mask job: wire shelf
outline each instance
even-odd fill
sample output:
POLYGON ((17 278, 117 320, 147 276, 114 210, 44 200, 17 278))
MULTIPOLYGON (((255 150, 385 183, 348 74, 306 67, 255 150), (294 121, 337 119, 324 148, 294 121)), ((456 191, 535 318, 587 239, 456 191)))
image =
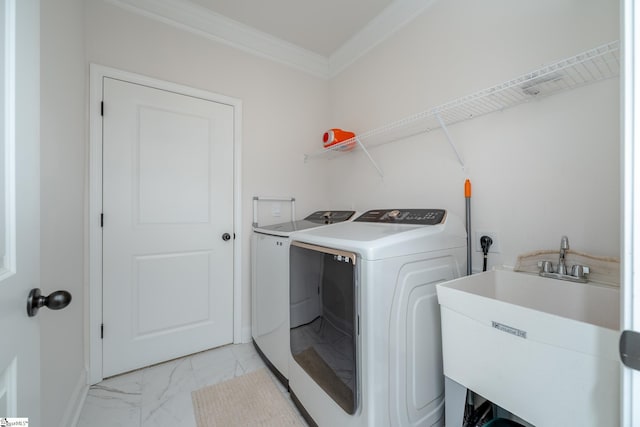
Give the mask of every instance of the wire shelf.
POLYGON ((331 157, 356 143, 356 147, 371 148, 384 144, 441 128, 443 123, 446 127, 462 121, 468 120, 535 100, 607 79, 619 76, 620 64, 620 54, 619 41, 614 41, 517 77, 508 81, 399 120, 378 128, 359 134, 355 137, 325 149, 305 155, 305 161, 309 159, 331 157))

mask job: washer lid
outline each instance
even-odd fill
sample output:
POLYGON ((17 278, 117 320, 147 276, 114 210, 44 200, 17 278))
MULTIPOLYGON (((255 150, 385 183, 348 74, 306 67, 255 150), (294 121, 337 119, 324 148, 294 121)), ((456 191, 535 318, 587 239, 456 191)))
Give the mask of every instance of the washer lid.
POLYGON ((292 233, 296 231, 306 230, 349 220, 355 215, 355 211, 335 211, 323 210, 314 212, 302 220, 286 222, 272 225, 254 227, 254 231, 265 234, 270 234, 284 237, 288 237, 292 233))
POLYGON ((254 231, 267 234, 272 234, 285 237, 296 231, 299 231, 319 227, 324 225, 323 223, 319 223, 306 220, 301 220, 297 221, 289 222, 265 226, 254 227, 254 231))

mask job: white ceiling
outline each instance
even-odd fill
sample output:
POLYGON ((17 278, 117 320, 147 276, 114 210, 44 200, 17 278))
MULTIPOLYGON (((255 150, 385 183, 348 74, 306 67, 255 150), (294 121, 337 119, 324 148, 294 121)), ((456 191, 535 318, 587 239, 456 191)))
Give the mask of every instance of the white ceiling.
POLYGON ((332 78, 373 47, 384 40, 424 11, 438 0, 103 0, 115 5, 143 15, 234 47, 255 55, 282 63, 322 78, 332 78))
POLYGON ((252 0, 190 0, 197 4, 234 20, 328 58, 393 2, 398 0, 252 0))

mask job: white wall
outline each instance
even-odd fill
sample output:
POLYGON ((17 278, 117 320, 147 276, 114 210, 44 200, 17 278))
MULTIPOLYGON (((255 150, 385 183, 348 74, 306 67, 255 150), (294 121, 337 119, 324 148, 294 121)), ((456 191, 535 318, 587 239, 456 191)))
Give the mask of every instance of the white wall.
MULTIPOLYGON (((248 334, 250 322, 250 275, 249 240, 251 229, 253 196, 296 196, 299 215, 325 207, 322 166, 318 164, 303 164, 303 153, 310 150, 323 132, 322 124, 327 121, 328 103, 328 82, 270 61, 258 58, 199 36, 113 6, 100 0, 87 0, 86 33, 86 49, 88 61, 241 99, 243 103, 242 177, 243 207, 243 220, 240 226, 244 234, 242 263, 243 285, 243 327, 248 334), (317 139, 309 139, 310 134, 317 139)), ((283 216, 271 222, 287 221, 288 208, 283 205, 283 216)))
MULTIPOLYGON (((384 207, 422 207, 445 208, 464 219, 465 209, 463 185, 466 176, 473 182, 472 225, 474 230, 499 232, 501 254, 491 255, 489 265, 514 265, 518 255, 533 250, 558 248, 561 235, 568 235, 572 249, 600 255, 619 256, 619 81, 615 79, 452 126, 449 130, 467 164, 466 172, 462 171, 442 131, 436 131, 374 149, 371 153, 385 171, 384 180, 380 178, 361 153, 347 154, 336 160, 324 160, 333 203, 351 205, 360 210, 384 207)), ((618 1, 546 0, 535 2, 449 0, 437 2, 418 18, 330 81, 330 126, 362 132, 502 82, 550 63, 619 38, 618 1)), ((474 269, 481 268, 481 255, 474 252, 474 269)))
POLYGON ((58 0, 54 2, 41 0, 41 236, 41 277, 39 285, 45 295, 60 289, 68 290, 72 295, 72 303, 62 311, 39 310, 38 318, 41 328, 41 385, 43 426, 69 426, 75 409, 74 405, 85 382, 84 343, 83 339, 84 321, 84 200, 86 140, 85 91, 84 32, 83 0, 58 0))

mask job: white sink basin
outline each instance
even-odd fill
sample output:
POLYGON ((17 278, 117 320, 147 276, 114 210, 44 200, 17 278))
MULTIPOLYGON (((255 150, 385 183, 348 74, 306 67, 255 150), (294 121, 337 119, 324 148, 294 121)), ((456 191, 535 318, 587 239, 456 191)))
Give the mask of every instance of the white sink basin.
POLYGON ((537 426, 599 426, 619 424, 619 290, 613 287, 567 282, 528 274, 497 270, 450 281, 437 286, 438 299, 441 306, 444 371, 446 376, 537 426))

